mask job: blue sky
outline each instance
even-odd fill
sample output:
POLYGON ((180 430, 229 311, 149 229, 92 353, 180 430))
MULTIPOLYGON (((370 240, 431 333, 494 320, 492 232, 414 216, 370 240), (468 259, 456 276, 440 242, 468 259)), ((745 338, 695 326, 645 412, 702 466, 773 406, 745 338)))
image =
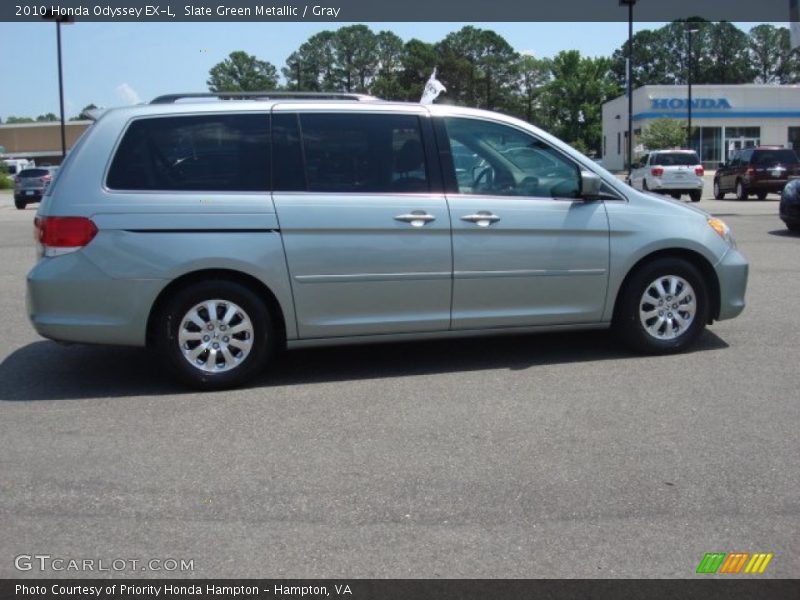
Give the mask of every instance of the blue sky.
MULTIPOLYGON (((147 101, 158 95, 171 92, 205 91, 208 70, 234 50, 243 50, 275 65, 280 70, 289 54, 309 37, 320 30, 337 28, 347 23, 78 23, 62 27, 65 100, 65 114, 68 119, 89 103, 108 107, 147 101)), ((0 54, 2 61, 0 87, 0 116, 4 121, 10 115, 31 117, 48 112, 58 113, 58 101, 55 24, 49 23, 4 23, 0 24, 0 54)), ((608 56, 627 38, 627 22, 605 23, 471 23, 476 26, 493 29, 505 37, 516 50, 530 52, 539 57, 553 56, 562 50, 575 49, 588 56, 608 56)), ((374 31, 385 29, 393 31, 406 41, 414 37, 429 42, 438 41, 448 33, 459 29, 467 23, 370 23, 374 31)), ((658 27, 660 23, 636 25, 635 30, 658 27)), ((745 31, 756 24, 736 23, 745 31)))

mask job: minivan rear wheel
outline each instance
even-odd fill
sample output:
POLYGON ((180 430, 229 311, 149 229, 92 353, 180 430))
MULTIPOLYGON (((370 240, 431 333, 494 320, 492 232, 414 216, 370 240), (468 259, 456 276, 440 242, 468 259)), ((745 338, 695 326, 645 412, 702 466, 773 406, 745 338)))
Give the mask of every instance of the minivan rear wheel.
POLYGON ((154 345, 164 361, 178 378, 188 385, 201 389, 224 389, 242 384, 257 374, 266 363, 276 346, 275 328, 265 303, 250 289, 235 282, 223 280, 211 280, 190 285, 179 290, 167 300, 160 312, 153 333, 154 345))
POLYGON ((664 354, 682 351, 692 344, 702 332, 707 321, 709 308, 707 287, 698 269, 688 261, 678 258, 662 258, 645 265, 632 275, 625 287, 619 303, 615 323, 617 331, 625 343, 637 351, 650 354, 664 354))

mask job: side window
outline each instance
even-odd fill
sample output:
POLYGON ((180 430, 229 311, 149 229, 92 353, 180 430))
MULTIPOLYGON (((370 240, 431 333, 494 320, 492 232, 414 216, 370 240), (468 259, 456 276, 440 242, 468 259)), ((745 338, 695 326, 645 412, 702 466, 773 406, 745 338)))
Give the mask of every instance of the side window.
POLYGON ((229 114, 146 118, 134 120, 126 131, 111 165, 107 180, 108 188, 122 190, 205 191, 268 191, 270 179, 269 140, 269 120, 265 114, 229 114))
POLYGON ((329 192, 398 193, 426 191, 430 189, 418 117, 414 115, 362 114, 301 114, 300 119, 308 191, 329 192))
POLYGON ((740 158, 740 163, 743 165, 749 164, 754 152, 751 148, 746 150, 742 151, 740 158))
POLYGON ((455 167, 455 176, 459 193, 510 196, 555 197, 570 198, 579 196, 580 178, 578 166, 558 151, 537 138, 511 127, 491 122, 461 118, 444 118, 445 124, 455 167))
POLYGON ((645 154, 642 158, 640 162, 641 166, 644 167, 648 166, 649 163, 648 163, 650 156, 649 154, 645 154))

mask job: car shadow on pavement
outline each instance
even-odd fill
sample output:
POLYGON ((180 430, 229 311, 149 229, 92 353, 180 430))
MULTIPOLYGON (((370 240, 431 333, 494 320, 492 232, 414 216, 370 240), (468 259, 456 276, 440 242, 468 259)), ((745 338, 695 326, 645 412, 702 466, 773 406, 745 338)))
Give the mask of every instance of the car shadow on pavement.
POLYGON ((779 237, 800 238, 800 232, 794 232, 784 228, 785 229, 780 229, 769 231, 768 234, 779 237))
MULTIPOLYGON (((547 365, 641 358, 622 347, 608 331, 504 336, 430 341, 331 347, 296 350, 280 354, 270 368, 247 387, 267 387, 329 382, 500 369, 519 370, 547 365)), ((176 383, 158 363, 154 352, 140 348, 76 345, 66 346, 48 341, 39 341, 20 348, 0 364, 0 401, 58 400, 192 394, 197 393, 176 383)), ((692 350, 698 352, 727 348, 728 344, 708 329, 692 350)))

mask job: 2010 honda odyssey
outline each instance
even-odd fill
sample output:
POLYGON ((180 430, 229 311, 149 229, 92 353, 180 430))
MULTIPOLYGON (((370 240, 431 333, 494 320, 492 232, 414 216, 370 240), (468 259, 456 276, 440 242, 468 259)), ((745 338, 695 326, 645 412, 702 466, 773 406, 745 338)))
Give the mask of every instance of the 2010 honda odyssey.
POLYGON ((525 122, 491 112, 448 106, 389 103, 356 96, 299 99, 268 94, 206 102, 170 95, 147 105, 111 110, 102 115, 73 148, 38 210, 35 226, 41 256, 28 277, 28 311, 34 327, 43 336, 61 341, 152 346, 183 381, 206 389, 237 385, 263 368, 277 348, 450 336, 614 327, 632 347, 650 354, 685 350, 712 321, 736 317, 743 309, 748 266, 724 223, 695 208, 633 190, 569 146, 525 122))

